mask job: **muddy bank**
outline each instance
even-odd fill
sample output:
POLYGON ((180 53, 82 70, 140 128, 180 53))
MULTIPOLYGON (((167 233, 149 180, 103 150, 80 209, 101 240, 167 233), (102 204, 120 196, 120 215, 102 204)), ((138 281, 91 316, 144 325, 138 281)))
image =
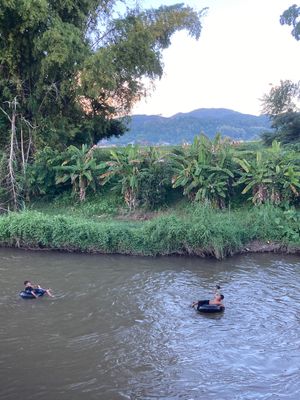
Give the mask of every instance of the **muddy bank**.
POLYGON ((221 258, 214 255, 207 251, 207 249, 198 249, 195 251, 174 251, 169 253, 157 254, 156 255, 148 254, 134 253, 129 250, 121 252, 113 252, 94 249, 88 249, 84 250, 73 247, 42 247, 38 245, 28 245, 23 242, 21 243, 18 241, 14 243, 0 243, 0 248, 16 248, 24 250, 42 252, 55 251, 67 253, 80 253, 106 255, 108 254, 113 255, 121 255, 138 257, 140 256, 157 257, 174 255, 178 256, 206 258, 212 258, 221 259, 239 254, 252 253, 268 253, 283 254, 300 255, 300 246, 295 246, 272 242, 263 242, 256 240, 249 243, 240 250, 233 251, 221 258))
POLYGON ((300 256, 300 246, 298 246, 288 245, 276 242, 264 242, 257 240, 256 240, 249 243, 242 249, 240 253, 270 253, 291 254, 299 254, 300 256))

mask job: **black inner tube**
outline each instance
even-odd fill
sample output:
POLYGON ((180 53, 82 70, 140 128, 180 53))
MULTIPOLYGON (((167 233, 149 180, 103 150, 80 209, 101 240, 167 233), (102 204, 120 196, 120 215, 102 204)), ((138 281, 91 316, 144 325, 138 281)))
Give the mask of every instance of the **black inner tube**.
POLYGON ((203 305, 198 305, 197 310, 199 312, 209 313, 222 312, 226 309, 224 308, 226 307, 218 305, 202 304, 203 305))
POLYGON ((197 304, 197 306, 196 310, 200 312, 220 312, 224 311, 225 307, 222 305, 214 304, 210 304, 210 300, 199 300, 197 304))

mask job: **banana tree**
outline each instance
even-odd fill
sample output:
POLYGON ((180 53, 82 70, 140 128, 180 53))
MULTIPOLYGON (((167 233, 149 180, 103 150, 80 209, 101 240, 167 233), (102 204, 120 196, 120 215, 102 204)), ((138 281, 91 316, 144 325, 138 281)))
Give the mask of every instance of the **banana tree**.
POLYGON ((285 201, 289 201, 294 197, 299 197, 300 179, 300 173, 299 166, 296 162, 298 156, 292 152, 284 151, 281 147, 279 142, 273 141, 271 149, 266 149, 252 153, 252 157, 248 160, 244 159, 234 158, 241 168, 241 175, 236 185, 244 185, 242 195, 251 192, 250 200, 257 205, 264 203, 268 201, 274 204, 279 204, 285 201))
POLYGON ((104 185, 109 182, 112 182, 113 188, 115 190, 120 190, 124 198, 124 200, 130 210, 134 209, 137 205, 138 192, 142 169, 143 161, 143 157, 138 147, 136 146, 130 146, 115 151, 111 151, 111 160, 106 163, 107 169, 105 173, 101 174, 100 179, 102 180, 101 184, 104 185), (116 177, 116 180, 112 179, 116 177))
POLYGON ((157 206, 165 203, 169 190, 171 190, 171 182, 172 172, 170 158, 167 151, 155 147, 141 148, 141 155, 143 158, 143 165, 141 170, 138 199, 141 205, 149 209, 153 209, 157 206))
POLYGON ((83 147, 79 148, 71 145, 68 149, 68 155, 67 159, 63 161, 62 165, 55 168, 57 172, 56 180, 56 184, 64 183, 70 180, 73 188, 74 193, 78 193, 80 202, 85 201, 87 188, 90 187, 95 190, 96 176, 100 174, 104 167, 103 163, 98 165, 93 157, 93 148, 89 149, 86 144, 81 146, 83 147))
POLYGON ((179 152, 173 154, 174 175, 172 180, 173 188, 179 187, 183 187, 183 194, 192 200, 197 201, 208 202, 220 208, 223 208, 228 197, 230 182, 234 177, 233 168, 233 150, 229 142, 223 139, 218 135, 212 140, 203 135, 195 138, 193 144, 189 147, 185 147, 179 152))

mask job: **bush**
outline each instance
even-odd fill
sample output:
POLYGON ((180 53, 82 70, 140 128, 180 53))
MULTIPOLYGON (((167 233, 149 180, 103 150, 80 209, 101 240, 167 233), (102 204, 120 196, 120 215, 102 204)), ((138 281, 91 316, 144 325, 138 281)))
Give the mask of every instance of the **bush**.
POLYGON ((269 205, 249 210, 242 210, 231 213, 213 210, 208 207, 192 207, 185 217, 173 215, 159 217, 151 221, 139 223, 109 222, 99 222, 67 216, 50 216, 37 212, 30 212, 12 213, 0 218, 0 242, 1 246, 44 248, 86 252, 113 253, 140 255, 158 255, 181 254, 204 256, 210 256, 220 259, 240 251, 245 245, 254 240, 259 240, 264 242, 275 241, 285 245, 300 245, 299 214, 294 210, 284 211, 269 205))
POLYGON ((26 173, 25 183, 26 197, 37 197, 46 195, 52 197, 67 189, 71 189, 71 183, 66 183, 58 185, 56 183, 56 172, 55 168, 61 165, 65 158, 67 152, 60 152, 49 147, 45 147, 44 149, 36 153, 34 163, 27 166, 26 173))

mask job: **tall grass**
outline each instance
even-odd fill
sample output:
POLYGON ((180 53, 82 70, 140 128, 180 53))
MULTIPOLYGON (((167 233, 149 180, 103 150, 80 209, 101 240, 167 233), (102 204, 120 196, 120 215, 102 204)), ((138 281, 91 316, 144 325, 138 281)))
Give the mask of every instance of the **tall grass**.
POLYGON ((9 214, 0 218, 0 246, 31 248, 43 248, 85 252, 112 253, 139 255, 159 255, 180 254, 204 256, 210 256, 220 259, 239 252, 250 242, 254 240, 279 242, 283 245, 300 245, 300 218, 296 212, 288 214, 278 208, 267 206, 240 211, 226 212, 217 211, 205 206, 194 206, 184 215, 177 215, 173 214, 157 217, 151 221, 131 223, 116 221, 97 222, 78 217, 57 215, 52 216, 33 211, 9 214))

